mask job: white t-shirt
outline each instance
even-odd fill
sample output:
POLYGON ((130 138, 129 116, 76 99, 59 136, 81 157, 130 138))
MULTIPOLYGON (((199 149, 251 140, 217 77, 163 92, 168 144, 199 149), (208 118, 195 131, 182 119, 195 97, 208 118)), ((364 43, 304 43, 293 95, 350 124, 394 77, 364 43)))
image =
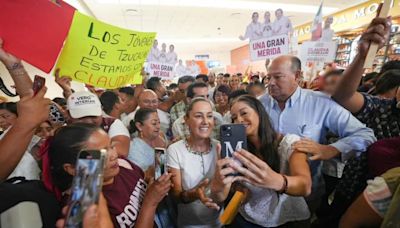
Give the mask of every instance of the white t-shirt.
POLYGON ((334 30, 333 30, 329 28, 328 29, 324 29, 323 28, 321 37, 320 41, 325 42, 331 42, 333 38, 334 34, 334 30))
POLYGON ((184 76, 188 74, 188 70, 184 65, 180 65, 178 64, 175 68, 175 76, 179 77, 184 76))
POLYGON ((174 52, 168 52, 166 55, 166 61, 167 63, 175 65, 176 64, 178 60, 177 59, 177 54, 174 52))
MULTIPOLYGON (((172 168, 179 169, 181 173, 182 189, 186 191, 194 188, 207 177, 210 181, 214 176, 217 158, 216 146, 218 142, 215 140, 211 140, 212 148, 209 154, 199 155, 191 153, 187 150, 184 139, 177 142, 169 146, 167 150, 167 165, 172 168), (204 164, 205 176, 203 176, 203 170, 202 161, 204 164)), ((189 204, 178 203, 178 227, 220 227, 219 218, 220 213, 214 209, 210 209, 203 205, 199 199, 189 204)))
POLYGON ((160 52, 160 50, 156 47, 157 48, 152 47, 150 50, 150 54, 149 52, 147 60, 149 62, 157 62, 159 58, 160 52))
POLYGON ((263 28, 262 24, 258 22, 256 23, 251 22, 246 28, 246 31, 244 37, 245 39, 249 38, 250 41, 255 40, 262 38, 262 28, 263 28))
MULTIPOLYGON (((30 151, 34 145, 39 141, 34 138, 38 137, 33 136, 30 143, 27 148, 18 164, 11 174, 6 178, 8 179, 14 177, 21 176, 28 180, 40 180, 40 169, 36 161, 32 155, 31 155, 30 151)), ((2 140, 11 128, 10 126, 8 129, 4 131, 2 135, 0 135, 0 140, 2 140)))
POLYGON ((273 35, 280 35, 287 34, 291 32, 292 32, 293 28, 292 29, 292 24, 289 18, 285 16, 282 16, 278 21, 276 18, 272 25, 273 33, 273 35))
POLYGON ((162 63, 166 63, 167 61, 167 55, 166 51, 161 50, 160 52, 159 59, 158 61, 162 63))
POLYGON ((115 119, 113 123, 112 123, 108 132, 109 137, 112 138, 116 136, 125 136, 130 137, 129 131, 128 130, 124 125, 121 120, 117 119, 115 119))
POLYGON ((268 37, 272 36, 272 23, 270 22, 265 23, 265 21, 262 25, 262 37, 268 37))

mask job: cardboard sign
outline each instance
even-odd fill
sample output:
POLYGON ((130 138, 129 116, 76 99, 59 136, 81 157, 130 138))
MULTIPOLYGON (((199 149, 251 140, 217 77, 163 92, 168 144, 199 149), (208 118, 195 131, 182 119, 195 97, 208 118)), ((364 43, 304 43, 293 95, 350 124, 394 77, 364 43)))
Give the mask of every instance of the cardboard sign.
POLYGON ((4 41, 4 48, 6 51, 48 73, 50 72, 55 63, 71 24, 75 9, 69 5, 62 1, 54 2, 47 0, 0 0, 0 36, 4 41))
POLYGON ((252 61, 263 60, 273 58, 281 55, 285 55, 289 53, 289 42, 288 35, 284 34, 284 35, 275 36, 251 41, 249 46, 250 50, 251 59, 252 61))
POLYGON ((315 62, 322 63, 333 62, 335 58, 337 48, 337 44, 334 42, 320 42, 306 41, 308 42, 304 42, 301 46, 300 54, 300 58, 303 64, 305 64, 308 62, 315 62))
POLYGON ((156 33, 148 33, 126 30, 99 21, 93 18, 84 15, 76 11, 73 20, 66 43, 60 56, 56 67, 60 69, 60 75, 68 75, 74 80, 98 87, 103 88, 112 89, 124 86, 128 84, 140 84, 142 81, 141 70, 144 62, 153 43, 156 33))
POLYGON ((148 62, 150 77, 157 77, 165 79, 173 79, 174 77, 174 65, 172 64, 156 62, 150 62, 149 64, 148 62))

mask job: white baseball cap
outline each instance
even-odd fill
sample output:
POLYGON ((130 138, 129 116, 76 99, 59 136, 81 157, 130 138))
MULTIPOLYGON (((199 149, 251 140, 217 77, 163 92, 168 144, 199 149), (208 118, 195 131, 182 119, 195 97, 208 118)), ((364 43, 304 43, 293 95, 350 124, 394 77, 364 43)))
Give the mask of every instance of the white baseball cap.
POLYGON ((84 117, 93 116, 101 116, 102 112, 101 103, 97 95, 90 92, 84 91, 79 91, 81 92, 76 92, 72 94, 68 97, 67 104, 68 109, 70 114, 72 118, 76 119, 84 117))

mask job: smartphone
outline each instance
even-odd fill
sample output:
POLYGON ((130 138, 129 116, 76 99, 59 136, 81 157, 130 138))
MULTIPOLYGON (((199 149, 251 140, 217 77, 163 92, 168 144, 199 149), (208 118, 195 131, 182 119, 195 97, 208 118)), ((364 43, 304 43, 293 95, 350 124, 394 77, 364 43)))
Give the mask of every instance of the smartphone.
POLYGON ((35 75, 33 83, 33 90, 35 96, 44 86, 45 84, 45 78, 38 75, 35 75))
POLYGON ((157 147, 153 150, 155 150, 155 166, 154 164, 155 170, 155 179, 157 179, 165 173, 167 172, 166 167, 166 159, 165 150, 166 149, 157 147))
POLYGON ((84 150, 79 153, 75 168, 75 175, 72 184, 72 192, 69 203, 69 209, 65 223, 65 227, 71 228, 76 227, 82 227, 84 214, 88 207, 98 203, 100 193, 102 188, 103 174, 106 158, 106 149, 100 150, 84 150))
MULTIPOLYGON (((229 157, 233 157, 233 153, 238 150, 242 149, 246 149, 247 151, 247 139, 245 126, 242 124, 225 124, 220 126, 220 132, 221 154, 221 158, 229 157)), ((236 160, 239 164, 241 164, 240 162, 236 160)))

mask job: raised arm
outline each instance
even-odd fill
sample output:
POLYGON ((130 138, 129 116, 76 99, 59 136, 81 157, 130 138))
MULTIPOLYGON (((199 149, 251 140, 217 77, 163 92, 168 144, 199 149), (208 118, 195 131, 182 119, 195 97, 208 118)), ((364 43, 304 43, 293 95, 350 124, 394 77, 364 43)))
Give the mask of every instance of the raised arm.
POLYGON ((45 99, 44 95, 47 89, 45 87, 40 90, 36 96, 31 95, 23 97, 18 103, 18 118, 16 122, 0 142, 0 180, 3 180, 11 174, 20 161, 31 140, 37 126, 48 118, 49 110, 51 102, 49 99, 45 99))
POLYGON ((360 83, 364 70, 364 65, 370 43, 374 43, 379 44, 379 48, 383 47, 383 46, 388 38, 390 29, 391 22, 391 18, 375 18, 361 37, 358 47, 358 53, 348 68, 346 69, 333 97, 338 103, 348 110, 353 113, 360 111, 364 104, 364 98, 362 94, 356 91, 360 83))
POLYGON ((26 96, 30 96, 33 92, 32 87, 32 81, 23 66, 21 60, 11 54, 6 52, 3 48, 3 41, 0 37, 0 61, 4 64, 11 76, 15 84, 17 93, 21 98, 26 96))

